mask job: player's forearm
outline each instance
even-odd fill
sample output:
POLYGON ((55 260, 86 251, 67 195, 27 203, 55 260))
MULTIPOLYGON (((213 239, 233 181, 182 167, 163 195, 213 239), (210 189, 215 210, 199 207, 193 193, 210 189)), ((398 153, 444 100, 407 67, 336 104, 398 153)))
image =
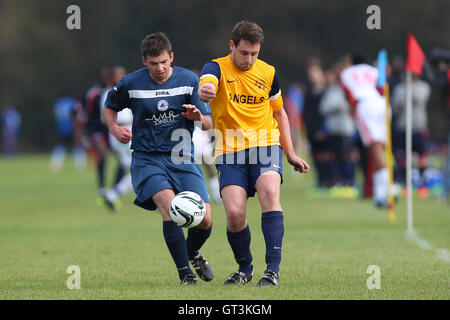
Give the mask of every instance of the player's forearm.
POLYGON ((205 95, 199 92, 198 95, 199 99, 203 102, 208 103, 210 102, 210 99, 207 99, 205 95))
POLYGON ((132 133, 127 127, 123 126, 119 126, 116 121, 117 121, 117 112, 108 108, 105 107, 103 111, 104 119, 106 125, 111 133, 119 142, 123 143, 127 143, 131 140, 132 136, 132 133))
POLYGON ((201 122, 202 126, 201 129, 204 130, 208 130, 212 128, 212 120, 211 116, 207 115, 202 115, 201 122))
POLYGON ((116 120, 117 122, 117 112, 113 110, 106 107, 104 107, 103 110, 103 115, 105 123, 109 130, 112 132, 117 125, 118 127, 116 120))
POLYGON ((216 85, 210 82, 207 82, 203 84, 199 87, 198 94, 200 100, 207 103, 209 102, 216 97, 217 88, 216 85))
POLYGON ((295 156, 295 150, 294 150, 290 132, 290 127, 287 115, 283 108, 278 111, 274 112, 274 117, 277 121, 278 125, 278 128, 280 132, 280 144, 288 159, 293 156, 295 156))

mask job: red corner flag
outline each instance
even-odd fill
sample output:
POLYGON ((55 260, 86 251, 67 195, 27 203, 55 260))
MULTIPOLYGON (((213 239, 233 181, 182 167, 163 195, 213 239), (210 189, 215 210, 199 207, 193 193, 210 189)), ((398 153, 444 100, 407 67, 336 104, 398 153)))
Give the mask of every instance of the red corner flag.
POLYGON ((408 32, 407 39, 407 60, 405 68, 410 71, 418 75, 421 75, 425 59, 425 55, 421 48, 412 34, 408 32))

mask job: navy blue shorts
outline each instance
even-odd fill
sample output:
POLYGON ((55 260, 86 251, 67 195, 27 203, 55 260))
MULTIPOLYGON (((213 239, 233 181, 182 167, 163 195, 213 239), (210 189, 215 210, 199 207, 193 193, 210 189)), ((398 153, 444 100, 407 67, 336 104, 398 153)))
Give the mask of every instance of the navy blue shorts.
POLYGON ((136 198, 134 204, 148 210, 156 210, 157 208, 151 196, 164 189, 172 189, 176 195, 183 191, 192 191, 200 195, 205 202, 210 202, 210 200, 202 170, 198 164, 192 163, 186 163, 176 164, 172 162, 170 154, 153 152, 149 153, 137 152, 133 152, 132 161, 130 169, 133 187, 136 194, 136 198))
MULTIPOLYGON (((420 155, 424 155, 427 151, 427 145, 428 141, 424 132, 412 132, 412 152, 416 152, 420 155)), ((406 137, 404 131, 398 131, 394 133, 394 147, 395 151, 404 153, 406 149, 406 137)))
POLYGON ((255 186, 258 177, 265 172, 270 171, 274 171, 280 173, 282 183, 282 150, 280 146, 274 145, 275 146, 263 147, 257 147, 246 149, 236 153, 226 154, 217 157, 216 162, 216 167, 218 171, 220 190, 225 186, 230 185, 239 185, 247 191, 247 197, 253 197, 256 191, 255 186))

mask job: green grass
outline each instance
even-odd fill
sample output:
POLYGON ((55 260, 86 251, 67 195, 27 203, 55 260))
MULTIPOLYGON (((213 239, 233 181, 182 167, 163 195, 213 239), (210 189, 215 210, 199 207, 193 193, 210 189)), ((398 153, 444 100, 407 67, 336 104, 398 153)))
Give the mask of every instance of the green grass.
MULTIPOLYGON (((215 271, 216 279, 209 283, 201 282, 195 287, 180 287, 176 269, 164 242, 160 215, 132 206, 133 193, 123 198, 124 208, 115 214, 95 204, 96 182, 93 167, 77 172, 67 160, 65 167, 58 175, 47 170, 48 155, 30 155, 11 159, 0 158, 0 299, 283 299, 450 299, 449 264, 439 258, 434 250, 423 250, 405 236, 406 225, 405 200, 401 198, 397 206, 397 220, 393 223, 389 222, 385 211, 376 209, 369 200, 353 200, 312 197, 309 193, 315 174, 296 175, 286 166, 282 188, 282 202, 285 214, 285 233, 280 285, 275 288, 258 288, 254 286, 265 269, 264 258, 265 246, 260 227, 260 210, 256 197, 248 201, 248 218, 252 233, 252 252, 254 257, 255 281, 241 287, 223 287, 225 276, 237 270, 226 237, 224 207, 213 205, 214 228, 212 234, 202 251, 215 271), (366 281, 369 276, 366 272, 368 265, 378 265, 381 270, 381 290, 367 290, 366 281), (71 265, 78 265, 81 269, 81 290, 69 290, 66 286, 68 275, 65 270, 71 265)), ((450 249, 450 215, 448 204, 431 199, 414 199, 414 223, 419 235, 436 248, 450 249)))

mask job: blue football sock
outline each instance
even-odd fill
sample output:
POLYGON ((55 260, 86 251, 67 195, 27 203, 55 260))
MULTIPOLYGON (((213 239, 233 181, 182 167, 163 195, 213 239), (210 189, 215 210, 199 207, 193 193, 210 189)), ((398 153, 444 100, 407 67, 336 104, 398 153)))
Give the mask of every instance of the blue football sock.
POLYGON ((191 274, 193 273, 189 266, 189 262, 188 257, 186 243, 184 236, 183 230, 177 225, 172 221, 163 221, 163 233, 167 246, 174 261, 177 267, 180 279, 181 281, 187 274, 191 274))
POLYGON ((188 235, 186 241, 187 248, 189 260, 191 260, 196 256, 197 256, 199 252, 198 251, 203 245, 209 237, 211 234, 212 227, 211 227, 207 229, 206 230, 197 228, 190 228, 188 231, 188 235))
POLYGON ((238 232, 231 232, 227 229, 227 237, 230 245, 234 254, 235 259, 239 266, 239 271, 247 274, 251 274, 253 270, 252 265, 252 256, 250 248, 251 236, 250 230, 248 224, 247 227, 242 230, 238 232))
POLYGON ((104 188, 105 184, 105 159, 101 158, 98 162, 97 165, 97 172, 98 182, 99 188, 104 188))
POLYGON ((121 180, 125 174, 125 168, 121 165, 119 165, 116 171, 116 174, 114 182, 114 186, 118 184, 121 180))
POLYGON ((266 252, 265 259, 268 269, 272 270, 278 273, 281 260, 281 255, 282 241, 284 234, 284 228, 283 213, 280 211, 271 211, 262 214, 262 221, 261 225, 266 245, 266 252))

